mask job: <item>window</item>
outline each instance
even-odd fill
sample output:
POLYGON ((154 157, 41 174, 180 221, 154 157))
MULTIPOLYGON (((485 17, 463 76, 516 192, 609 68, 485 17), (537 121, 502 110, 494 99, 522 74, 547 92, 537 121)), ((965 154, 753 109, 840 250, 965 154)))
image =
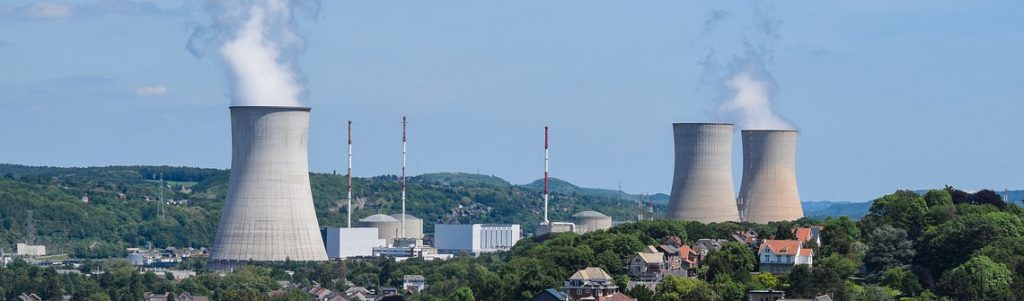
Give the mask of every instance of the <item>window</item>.
POLYGON ((767 262, 771 261, 769 260, 770 256, 768 255, 764 255, 764 260, 762 261, 767 262))

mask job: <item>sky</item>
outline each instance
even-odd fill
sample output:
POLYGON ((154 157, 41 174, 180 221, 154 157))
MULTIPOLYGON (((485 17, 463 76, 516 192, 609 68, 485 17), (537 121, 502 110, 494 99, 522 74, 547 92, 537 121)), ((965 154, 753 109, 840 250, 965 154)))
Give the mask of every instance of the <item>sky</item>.
MULTIPOLYGON (((295 14, 295 31, 302 39, 295 56, 295 71, 306 92, 300 101, 311 107, 310 170, 324 172, 345 170, 345 122, 354 121, 355 176, 399 174, 401 166, 401 117, 409 116, 409 174, 454 171, 495 175, 521 185, 543 176, 543 126, 551 126, 551 175, 585 187, 620 188, 629 193, 670 191, 673 162, 672 122, 735 122, 721 111, 728 73, 753 48, 771 84, 774 113, 800 130, 797 175, 803 200, 866 201, 899 189, 928 189, 950 185, 967 190, 1024 188, 1022 122, 1024 111, 1024 1, 777 1, 773 2, 721 1, 438 1, 323 1, 313 13, 295 14)), ((230 164, 229 107, 233 93, 227 66, 215 51, 188 51, 195 32, 210 23, 210 15, 200 1, 7 1, 0 5, 0 163, 54 166, 163 165, 227 168, 230 164)), ((737 190, 742 169, 739 132, 734 145, 734 175, 737 190)))

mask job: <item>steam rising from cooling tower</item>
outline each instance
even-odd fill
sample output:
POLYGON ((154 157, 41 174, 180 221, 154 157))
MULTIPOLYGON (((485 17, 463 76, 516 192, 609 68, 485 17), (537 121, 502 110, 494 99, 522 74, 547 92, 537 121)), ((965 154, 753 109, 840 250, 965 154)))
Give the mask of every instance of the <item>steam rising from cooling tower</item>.
POLYGON ((231 110, 232 136, 232 161, 227 195, 212 249, 210 259, 217 265, 228 267, 250 261, 314 261, 327 260, 326 252, 321 238, 313 204, 308 174, 307 149, 310 108, 290 107, 233 106, 231 110))
POLYGON ((743 177, 738 201, 744 221, 756 223, 766 223, 774 221, 795 220, 803 217, 803 212, 798 191, 796 176, 796 147, 798 132, 790 130, 746 130, 742 132, 743 150, 743 177))
POLYGON ((735 125, 714 123, 675 123, 673 127, 675 146, 675 170, 669 204, 669 217, 673 219, 695 221, 706 223, 714 222, 739 221, 739 216, 734 195, 734 188, 732 178, 732 144, 735 125))
POLYGON ((195 56, 201 56, 211 49, 215 49, 226 64, 232 91, 232 104, 238 106, 301 106, 302 100, 307 93, 297 68, 296 58, 303 46, 303 40, 296 32, 295 14, 300 11, 314 17, 319 9, 319 2, 310 0, 224 0, 207 2, 207 10, 211 15, 210 24, 197 29, 190 39, 188 48, 195 56))

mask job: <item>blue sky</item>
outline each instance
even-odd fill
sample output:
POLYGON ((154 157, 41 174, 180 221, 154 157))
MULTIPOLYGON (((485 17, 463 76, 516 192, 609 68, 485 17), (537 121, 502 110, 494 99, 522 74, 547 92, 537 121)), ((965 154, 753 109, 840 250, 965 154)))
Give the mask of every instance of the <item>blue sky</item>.
MULTIPOLYGON (((718 112, 722 74, 729 66, 701 64, 711 57, 726 63, 745 49, 744 40, 767 47, 771 56, 764 66, 776 83, 775 110, 801 130, 797 172, 804 200, 867 200, 898 189, 940 187, 947 184, 967 189, 1024 188, 1021 130, 1024 111, 1024 1, 860 1, 853 3, 826 1, 793 1, 764 3, 701 1, 324 1, 316 17, 298 19, 298 31, 306 40, 298 62, 309 93, 305 103, 313 107, 310 149, 312 171, 344 170, 344 123, 351 118, 355 122, 356 176, 399 173, 401 115, 410 116, 409 169, 412 174, 445 171, 481 172, 522 184, 542 176, 543 125, 552 126, 551 174, 583 186, 613 188, 620 184, 628 192, 667 192, 672 181, 672 122, 724 121, 718 112), (758 31, 762 20, 774 23, 773 35, 767 41, 758 31)), ((68 166, 159 164, 228 168, 230 162, 229 115, 230 91, 224 65, 216 55, 193 56, 186 48, 191 33, 207 19, 199 2, 71 1, 14 1, 0 5, 0 162, 68 166)), ((738 189, 741 163, 737 133, 734 168, 738 189)))

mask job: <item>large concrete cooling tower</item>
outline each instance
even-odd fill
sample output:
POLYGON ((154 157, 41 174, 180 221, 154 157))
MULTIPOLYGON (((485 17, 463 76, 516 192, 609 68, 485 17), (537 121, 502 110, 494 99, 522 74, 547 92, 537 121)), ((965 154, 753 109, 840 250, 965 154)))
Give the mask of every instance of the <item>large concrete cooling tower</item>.
POLYGON ((319 261, 327 258, 314 209, 308 173, 307 148, 310 109, 302 107, 273 107, 235 106, 230 108, 232 124, 232 160, 228 191, 210 257, 215 267, 230 268, 246 261, 319 261))
POLYGON ((738 199, 742 216, 744 221, 756 223, 767 223, 773 221, 796 220, 803 217, 803 211, 801 206, 796 177, 796 147, 798 132, 791 130, 743 130, 742 134, 744 166, 740 193, 738 199))
POLYGON ((675 146, 675 170, 669 205, 669 218, 707 223, 714 222, 738 221, 739 217, 734 192, 731 165, 734 125, 715 123, 673 123, 675 146))

